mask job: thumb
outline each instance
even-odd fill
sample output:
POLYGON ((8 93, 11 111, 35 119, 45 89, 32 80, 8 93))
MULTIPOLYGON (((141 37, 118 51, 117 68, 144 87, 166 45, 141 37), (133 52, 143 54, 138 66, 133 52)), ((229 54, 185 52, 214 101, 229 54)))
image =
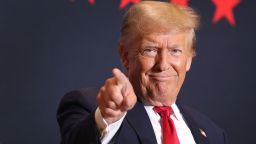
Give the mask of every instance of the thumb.
POLYGON ((137 102, 137 98, 135 94, 133 88, 132 91, 131 89, 127 95, 123 97, 123 101, 122 105, 124 110, 126 111, 132 109, 136 102, 137 102))

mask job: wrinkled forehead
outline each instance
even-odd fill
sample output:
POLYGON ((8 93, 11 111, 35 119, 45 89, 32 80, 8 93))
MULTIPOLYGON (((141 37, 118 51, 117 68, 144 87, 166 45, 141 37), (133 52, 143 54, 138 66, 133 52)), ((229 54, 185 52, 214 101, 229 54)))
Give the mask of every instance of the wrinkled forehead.
POLYGON ((182 39, 180 38, 184 39, 187 35, 187 33, 183 32, 152 32, 154 33, 150 33, 142 36, 141 38, 144 40, 151 41, 149 42, 156 43, 160 41, 172 41, 172 40, 174 41, 178 39, 182 39))
POLYGON ((141 42, 141 48, 148 47, 161 48, 159 49, 166 48, 170 49, 173 48, 180 48, 185 50, 187 46, 186 33, 152 33, 148 35, 143 36, 141 42))
POLYGON ((193 35, 192 30, 188 31, 171 30, 159 31, 161 30, 151 30, 150 32, 144 33, 135 30, 134 32, 133 30, 133 35, 129 35, 130 37, 131 38, 127 38, 131 40, 131 42, 136 42, 144 39, 149 41, 156 42, 160 39, 164 39, 169 40, 173 39, 173 40, 177 38, 175 37, 182 37, 184 40, 184 42, 188 42, 186 41, 192 39, 193 35))

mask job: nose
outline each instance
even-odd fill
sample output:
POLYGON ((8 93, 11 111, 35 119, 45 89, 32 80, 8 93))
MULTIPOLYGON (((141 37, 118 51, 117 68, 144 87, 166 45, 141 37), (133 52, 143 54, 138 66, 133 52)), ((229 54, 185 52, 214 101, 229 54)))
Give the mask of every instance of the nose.
POLYGON ((169 69, 170 68, 170 64, 169 59, 168 52, 164 50, 161 51, 160 50, 156 58, 156 67, 158 71, 165 71, 169 69))

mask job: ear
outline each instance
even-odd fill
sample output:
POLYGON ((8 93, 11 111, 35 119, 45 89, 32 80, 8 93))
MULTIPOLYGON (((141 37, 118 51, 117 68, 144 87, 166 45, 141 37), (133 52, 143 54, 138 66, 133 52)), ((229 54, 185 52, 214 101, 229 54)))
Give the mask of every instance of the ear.
POLYGON ((187 71, 189 71, 192 63, 193 56, 192 55, 188 55, 187 57, 186 70, 187 71))
POLYGON ((129 66, 129 62, 127 48, 125 48, 124 44, 120 43, 119 46, 118 50, 119 48, 119 53, 121 60, 122 63, 124 67, 128 70, 129 66))

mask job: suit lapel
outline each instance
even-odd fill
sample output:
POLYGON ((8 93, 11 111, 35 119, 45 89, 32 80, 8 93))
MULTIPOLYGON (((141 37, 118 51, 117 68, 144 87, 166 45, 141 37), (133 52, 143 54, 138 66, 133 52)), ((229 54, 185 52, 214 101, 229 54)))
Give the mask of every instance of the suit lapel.
POLYGON ((178 105, 179 108, 187 124, 190 129, 195 140, 197 144, 209 144, 209 142, 207 138, 207 134, 205 133, 204 129, 200 128, 198 124, 195 120, 193 120, 189 111, 182 107, 183 106, 178 105))
POLYGON ((133 109, 132 109, 127 113, 126 118, 128 122, 133 128, 136 132, 139 138, 141 143, 144 144, 157 144, 157 143, 153 129, 152 125, 145 109, 142 103, 141 102, 137 102, 133 109))
MULTIPOLYGON (((128 122, 135 131, 137 134, 142 144, 157 144, 156 138, 154 133, 152 125, 145 109, 143 104, 141 102, 137 102, 133 109, 132 109, 127 113, 126 118, 128 122)), ((192 117, 190 111, 177 104, 187 124, 190 129, 193 136, 195 140, 196 144, 209 144, 209 140, 207 139, 207 135, 204 130, 199 125, 192 117)))

